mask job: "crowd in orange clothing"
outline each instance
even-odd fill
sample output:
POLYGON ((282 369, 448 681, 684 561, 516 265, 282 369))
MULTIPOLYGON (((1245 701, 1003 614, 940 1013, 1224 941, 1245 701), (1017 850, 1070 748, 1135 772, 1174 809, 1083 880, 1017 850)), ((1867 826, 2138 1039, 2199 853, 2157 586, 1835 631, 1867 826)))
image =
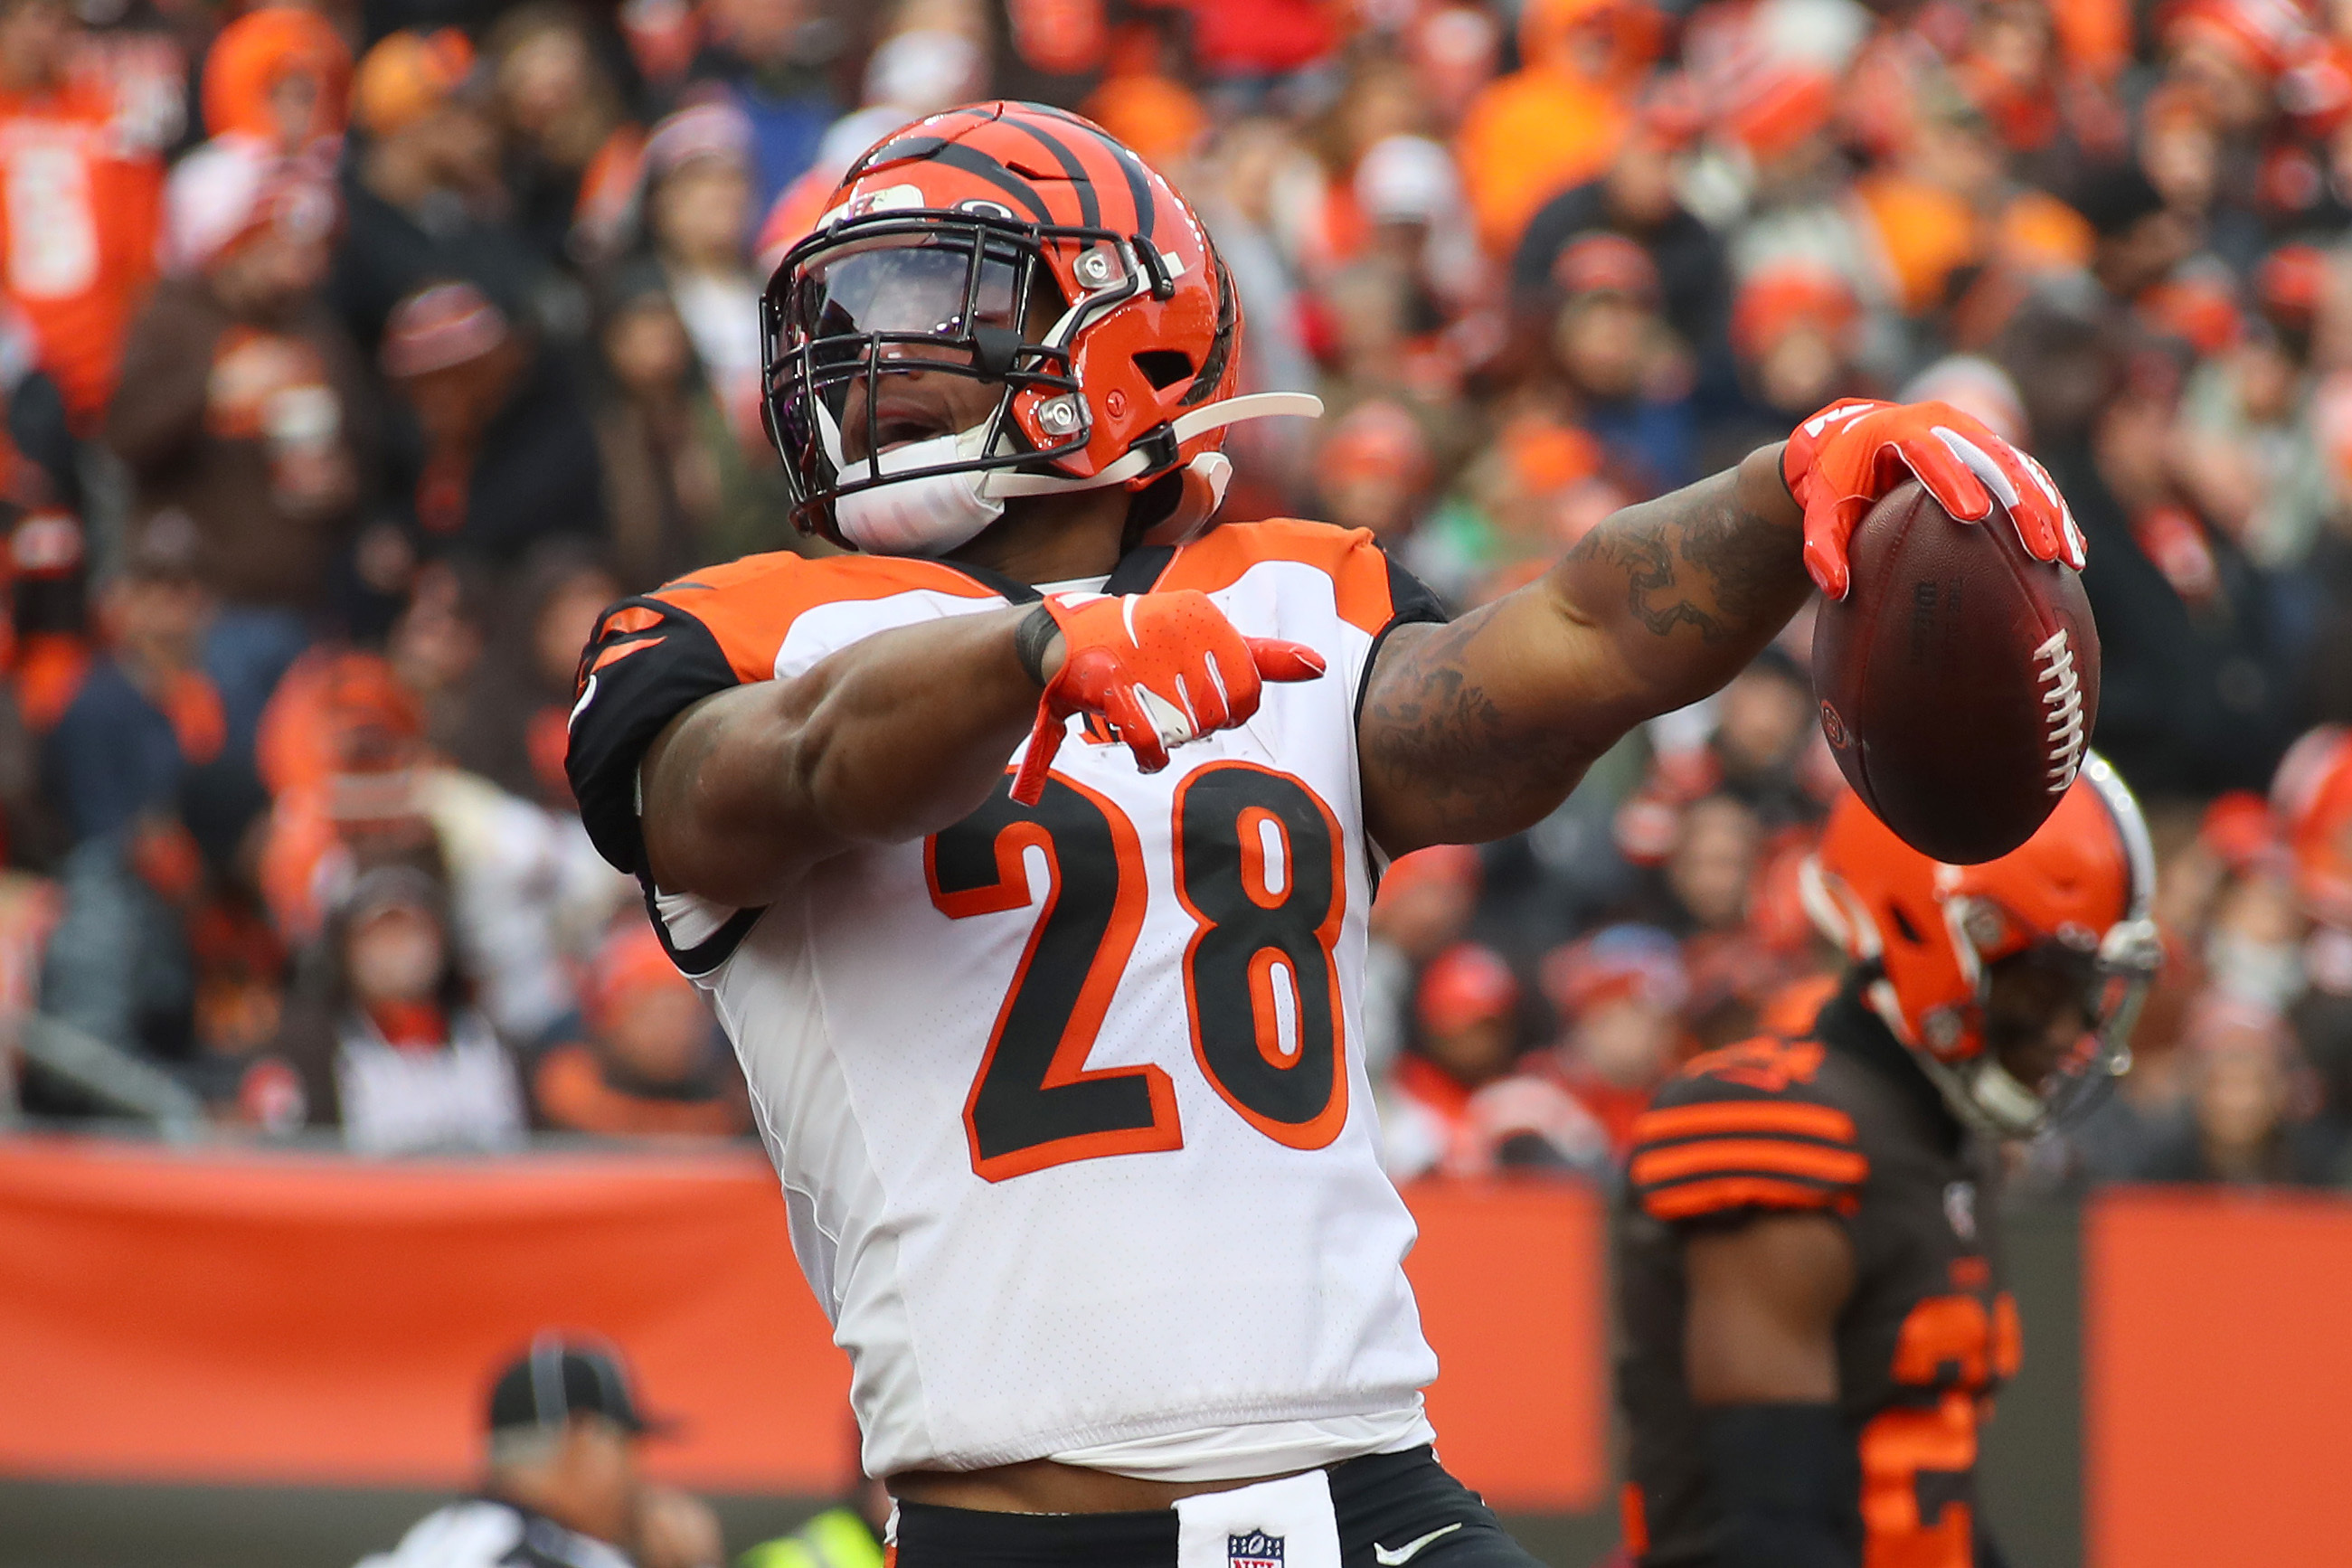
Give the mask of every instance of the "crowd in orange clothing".
MULTIPOLYGON (((2095 742, 2151 807, 2172 963, 2140 1032, 2140 1068, 2082 1125, 2030 1151, 2032 1179, 2062 1189, 2108 1177, 2340 1182, 2352 1097, 2352 8, 2321 0, 610 0, 0 1, 0 508, 9 610, 0 645, 0 1015, 67 1026, 176 1077, 223 1130, 268 1138, 313 1127, 362 1148, 502 1147, 550 1130, 603 1136, 745 1136, 751 1109, 707 1016, 581 830, 561 768, 576 652, 604 605, 717 559, 820 546, 793 533, 758 413, 760 288, 858 152, 921 112, 998 94, 1091 113, 1170 174, 1211 226, 1247 310, 1244 390, 1315 389, 1328 416, 1237 428, 1227 516, 1310 515, 1364 529, 1458 608, 1519 584, 1611 511, 1719 468, 1836 395, 1943 397, 2037 452, 2087 532, 2106 678, 2095 742)), ((1804 620, 1719 696, 1629 737, 1549 820, 1511 840, 1399 861, 1376 904, 1362 1041, 1398 1176, 1609 1169, 1652 1086, 1688 1055, 1804 1022, 1836 978, 1800 895, 1810 838, 1842 784, 1815 735, 1804 620)), ((27 1116, 89 1117, 107 1105, 26 1046, 0 1078, 27 1116)))

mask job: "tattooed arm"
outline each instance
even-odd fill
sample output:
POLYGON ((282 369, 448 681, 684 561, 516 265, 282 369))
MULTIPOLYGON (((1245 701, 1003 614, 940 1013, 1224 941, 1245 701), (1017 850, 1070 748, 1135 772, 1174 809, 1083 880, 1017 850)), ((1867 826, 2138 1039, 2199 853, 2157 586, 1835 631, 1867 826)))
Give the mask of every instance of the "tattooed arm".
POLYGON ((1529 826, 1558 806, 1591 763, 1641 720, 1685 705, 1719 688, 1771 639, 1812 589, 1801 561, 1802 515, 1782 484, 1778 445, 1753 453, 1735 469, 1614 514, 1541 579, 1449 625, 1401 626, 1381 646, 1358 725, 1367 823, 1376 842, 1393 854, 1433 843, 1483 841, 1529 826))

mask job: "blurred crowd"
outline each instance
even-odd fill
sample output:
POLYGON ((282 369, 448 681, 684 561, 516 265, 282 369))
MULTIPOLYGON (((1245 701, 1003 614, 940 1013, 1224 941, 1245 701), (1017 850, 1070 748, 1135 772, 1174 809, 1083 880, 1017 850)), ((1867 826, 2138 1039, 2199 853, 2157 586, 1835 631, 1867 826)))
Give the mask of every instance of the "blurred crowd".
MULTIPOLYGON (((602 606, 714 560, 823 546, 793 534, 759 416, 759 290, 855 156, 908 118, 986 95, 1080 108, 1162 168, 1203 214, 1246 307, 1244 390, 1316 389, 1328 416, 1238 427, 1228 517, 1303 514, 1367 530, 1459 609, 1521 584, 1612 510, 1723 467, 1837 395, 1946 399, 2037 452, 2085 530, 2105 665, 2095 742, 2149 805, 2170 963, 2137 1037, 2138 1068, 2086 1121, 2028 1152, 2028 1176, 2057 1191, 2107 1178, 2336 1183, 2352 1178, 2352 6, 2340 0, 334 0, 251 8, 218 0, 0 0, 0 1003, 8 1098, 42 1119, 110 1108, 56 1039, 93 1044, 164 1074, 226 1131, 330 1134, 362 1151, 503 1147, 548 1130, 603 1137, 744 1137, 752 1110, 709 1015, 581 828, 561 766, 577 653, 602 606)), ((1805 620, 1717 697, 1630 736, 1549 821, 1510 841, 1400 860, 1377 902, 1365 1031, 1396 1174, 1608 1168, 1652 1088, 1686 1056, 1807 1019, 1835 972, 1803 910, 1799 868, 1841 779, 1817 737, 1805 620)))

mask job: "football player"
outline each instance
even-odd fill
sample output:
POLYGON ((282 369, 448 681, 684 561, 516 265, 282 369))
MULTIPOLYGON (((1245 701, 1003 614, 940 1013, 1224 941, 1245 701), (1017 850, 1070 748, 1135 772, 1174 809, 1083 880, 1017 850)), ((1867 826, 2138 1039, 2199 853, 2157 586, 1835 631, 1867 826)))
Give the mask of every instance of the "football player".
POLYGON ((1644 1568, 1688 1564, 1717 1568, 1979 1568, 2000 1561, 1979 1531, 1972 1489, 1979 1406, 2020 1364, 2020 1322, 1999 1276, 1994 1184, 2000 1140, 2029 1138, 2127 1066, 2127 1034, 2160 950, 2148 910, 2154 873, 2144 822, 2127 789, 2094 756, 2038 833, 2011 855, 1977 866, 1941 865, 1905 845, 1851 795, 1835 806, 1806 877, 1808 906, 1853 962, 1844 983, 1804 1035, 1735 1044, 1691 1060, 1637 1122, 1616 1247, 1623 1352, 1618 1390, 1630 1431, 1627 1543, 1644 1568))
POLYGON ((1216 248, 1173 188, 1097 126, 1055 109, 991 102, 909 124, 863 155, 765 292, 766 413, 803 526, 851 552, 819 560, 776 553, 711 569, 609 610, 583 661, 568 761, 588 829, 605 856, 637 877, 672 954, 708 990, 744 1065, 804 1272, 850 1357, 864 1463, 896 1496, 898 1562, 1112 1564, 1526 1563, 1528 1560, 1433 1459, 1420 1392, 1436 1373, 1402 1267, 1413 1222, 1382 1172, 1359 1042, 1367 911, 1378 868, 1420 846, 1494 838, 1539 821, 1630 725, 1716 689, 1767 643, 1819 580, 1845 591, 1844 540, 1871 503, 1916 472, 1955 513, 2017 531, 2038 557, 2080 561, 2079 534, 2031 460, 1942 405, 1838 405, 1732 471, 1616 515, 1538 583, 1454 622, 1365 534, 1291 520, 1208 529, 1228 473, 1221 431, 1237 419, 1314 410, 1300 395, 1234 395, 1242 310, 1216 248))

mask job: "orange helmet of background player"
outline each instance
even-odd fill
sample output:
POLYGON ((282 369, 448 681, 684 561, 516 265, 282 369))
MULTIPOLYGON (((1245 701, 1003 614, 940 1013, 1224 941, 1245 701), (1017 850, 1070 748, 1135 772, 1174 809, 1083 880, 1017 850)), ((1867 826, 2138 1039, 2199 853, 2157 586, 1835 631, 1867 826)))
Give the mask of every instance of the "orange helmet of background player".
POLYGON ((1864 994, 1874 1010, 1914 1053, 1961 1115, 2006 1137, 2028 1134, 2046 1121, 2058 1089, 2114 1075, 2128 1065, 2126 1037, 2161 948, 2149 913, 2155 867, 2144 821, 2129 792, 2105 761, 2093 756, 2042 826, 2018 850, 1971 867, 1943 864, 1907 846, 1850 794, 1833 810, 1806 877, 1806 901, 1818 925, 1856 963, 1873 972, 1864 994), (2092 993, 2085 1001, 2095 1037, 2051 1089, 2038 1094, 2017 1083, 1985 1049, 1984 1016, 1991 965, 2032 950, 2080 965, 2092 993))
MULTIPOLYGON (((858 492, 946 474, 975 475, 986 500, 1118 485, 1137 492, 1177 476, 1150 537, 1171 543, 1206 525, 1231 469, 1219 451, 1226 424, 1264 414, 1318 412, 1320 404, 1297 394, 1235 398, 1242 317, 1239 296, 1202 225, 1172 187, 1103 129, 1074 114, 1039 105, 992 101, 949 110, 908 125, 864 154, 835 191, 814 232, 785 255, 763 298, 767 419, 795 499, 794 522, 846 542, 836 502, 858 492), (912 373, 944 373, 1003 384, 998 408, 941 462, 848 461, 841 442, 853 384, 912 373), (928 285, 946 291, 940 314, 919 321, 912 254, 964 267, 928 285), (908 279, 895 294, 853 287, 854 268, 888 250, 908 279), (1013 292, 1007 321, 990 323, 986 301, 1013 292), (971 320, 954 301, 957 288, 974 305, 971 320)), ((866 434, 866 452, 885 451, 878 429, 866 434)))

